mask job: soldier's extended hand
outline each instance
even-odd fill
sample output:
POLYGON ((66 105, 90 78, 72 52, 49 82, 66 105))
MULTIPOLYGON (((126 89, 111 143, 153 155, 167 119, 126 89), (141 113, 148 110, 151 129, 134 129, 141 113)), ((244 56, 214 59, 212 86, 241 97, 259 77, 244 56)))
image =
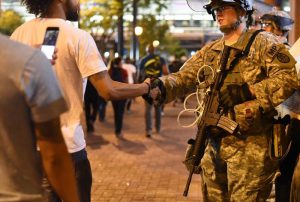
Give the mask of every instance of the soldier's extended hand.
POLYGON ((155 104, 153 105, 157 106, 161 105, 164 101, 166 96, 166 90, 162 81, 158 78, 152 78, 150 79, 146 79, 144 82, 148 84, 149 84, 149 89, 148 93, 143 95, 142 97, 150 104, 155 104))
POLYGON ((151 90, 150 94, 153 99, 154 102, 153 102, 155 106, 159 106, 163 104, 165 100, 166 96, 166 89, 162 81, 158 78, 151 78, 151 90))
POLYGON ((228 85, 225 89, 221 90, 220 95, 220 104, 225 107, 231 108, 238 104, 240 104, 244 102, 252 99, 252 95, 247 84, 240 85, 236 84, 231 84, 233 85, 228 85))

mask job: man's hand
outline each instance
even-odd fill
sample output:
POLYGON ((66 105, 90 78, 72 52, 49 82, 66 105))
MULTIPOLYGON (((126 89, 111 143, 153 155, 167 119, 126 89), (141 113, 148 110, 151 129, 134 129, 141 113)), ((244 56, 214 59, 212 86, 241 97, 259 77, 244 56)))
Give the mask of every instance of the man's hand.
POLYGON ((251 132, 254 134, 256 134, 261 131, 264 126, 262 125, 263 117, 263 110, 257 100, 250 100, 252 101, 247 101, 241 104, 236 105, 234 108, 236 122, 239 124, 239 128, 241 132, 251 132))
POLYGON ((151 96, 151 82, 149 78, 147 78, 143 83, 147 84, 148 86, 148 92, 146 94, 142 95, 142 98, 150 104, 153 104, 153 98, 151 96))
POLYGON ((50 61, 52 65, 55 65, 56 63, 57 57, 58 59, 57 54, 58 50, 56 47, 52 56, 52 60, 50 61))
MULTIPOLYGON (((54 65, 56 64, 57 56, 58 49, 56 47, 52 56, 52 60, 50 60, 51 64, 54 65)), ((37 44, 32 46, 34 48, 40 49, 41 48, 41 44, 37 44)))
POLYGON ((235 105, 243 103, 243 102, 251 100, 253 96, 252 95, 250 91, 249 87, 246 83, 242 85, 235 84, 229 85, 224 89, 220 92, 220 104, 223 106, 230 108, 234 107, 235 105))

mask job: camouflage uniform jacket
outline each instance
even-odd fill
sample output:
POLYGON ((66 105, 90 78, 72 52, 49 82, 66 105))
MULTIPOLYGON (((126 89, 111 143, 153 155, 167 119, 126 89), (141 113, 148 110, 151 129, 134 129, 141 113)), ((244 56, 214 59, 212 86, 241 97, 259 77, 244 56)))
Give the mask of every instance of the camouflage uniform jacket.
MULTIPOLYGON (((274 35, 266 32, 260 32, 256 37, 251 46, 248 56, 240 59, 235 68, 239 69, 240 77, 241 79, 248 84, 255 93, 257 101, 262 108, 264 112, 268 112, 288 98, 294 91, 297 87, 297 79, 295 67, 296 62, 290 54, 285 46, 278 41, 274 35)), ((167 90, 166 102, 169 102, 175 98, 195 91, 197 87, 197 71, 204 65, 210 65, 213 69, 218 69, 222 51, 224 47, 224 39, 222 38, 211 43, 205 46, 189 59, 182 67, 179 72, 171 74, 161 78, 167 90)), ((248 42, 250 37, 254 31, 245 31, 243 33, 235 44, 231 45, 233 51, 231 51, 227 65, 232 61, 236 52, 244 50, 248 42)))

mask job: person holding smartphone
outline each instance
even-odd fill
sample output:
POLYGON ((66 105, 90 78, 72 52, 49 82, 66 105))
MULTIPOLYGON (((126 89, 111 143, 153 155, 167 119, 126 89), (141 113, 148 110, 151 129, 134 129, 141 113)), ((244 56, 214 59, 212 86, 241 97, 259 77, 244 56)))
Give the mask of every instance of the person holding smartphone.
POLYGON ((83 112, 83 97, 87 81, 89 79, 100 95, 107 100, 118 99, 116 100, 131 98, 149 93, 149 84, 145 83, 137 84, 127 84, 114 81, 109 77, 106 66, 103 61, 94 41, 90 34, 83 30, 77 28, 66 22, 66 20, 73 21, 78 21, 79 5, 79 0, 68 0, 64 1, 58 0, 48 0, 46 4, 44 1, 28 0, 21 0, 21 3, 26 6, 27 10, 38 17, 25 23, 16 29, 11 38, 29 45, 41 44, 44 40, 46 31, 48 27, 57 27, 59 31, 58 37, 55 45, 58 50, 56 63, 54 67, 55 71, 69 108, 69 110, 60 116, 62 132, 67 145, 68 150, 71 155, 74 164, 77 183, 81 202, 87 202, 91 200, 92 173, 86 150, 86 144, 80 116, 83 112))

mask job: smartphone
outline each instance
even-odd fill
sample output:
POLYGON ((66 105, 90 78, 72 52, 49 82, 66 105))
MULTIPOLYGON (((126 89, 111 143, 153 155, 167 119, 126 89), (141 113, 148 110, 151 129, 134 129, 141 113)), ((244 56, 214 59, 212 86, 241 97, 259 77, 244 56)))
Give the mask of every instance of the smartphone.
POLYGON ((52 58, 53 52, 54 54, 55 47, 59 32, 59 28, 57 27, 48 27, 46 30, 43 43, 41 49, 41 51, 45 54, 47 58, 51 60, 52 58))

